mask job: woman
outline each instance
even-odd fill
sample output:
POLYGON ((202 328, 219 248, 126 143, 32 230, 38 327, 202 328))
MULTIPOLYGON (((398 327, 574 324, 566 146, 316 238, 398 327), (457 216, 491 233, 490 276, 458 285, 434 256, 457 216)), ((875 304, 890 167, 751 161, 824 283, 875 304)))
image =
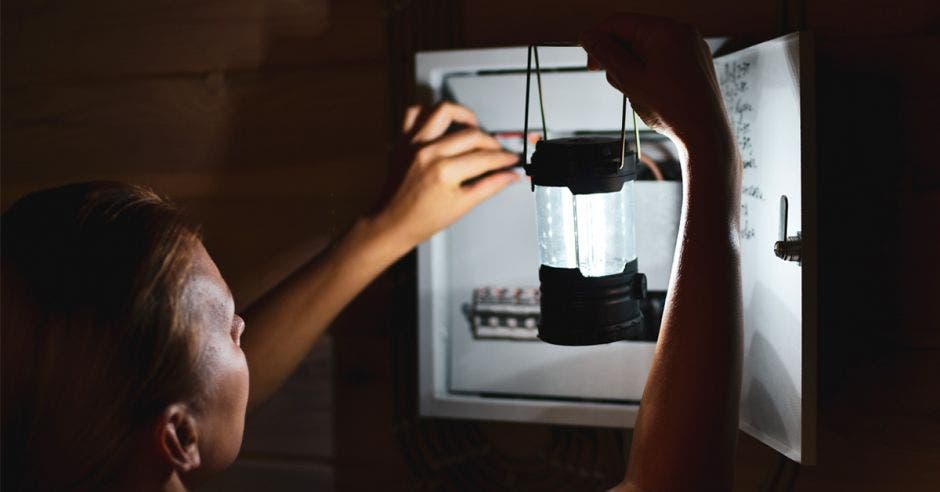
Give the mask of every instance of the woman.
MULTIPOLYGON (((360 219, 343 238, 238 316, 224 280, 200 241, 198 229, 179 209, 148 190, 116 183, 86 183, 38 192, 21 199, 4 214, 2 222, 2 431, 3 487, 8 490, 182 490, 230 464, 239 451, 246 409, 266 399, 294 369, 339 311, 386 267, 414 247, 517 178, 503 168, 518 160, 477 128, 474 116, 467 109, 446 103, 431 109, 409 108, 403 124, 403 146, 410 165, 397 191, 378 214, 360 219), (454 122, 468 127, 455 133, 444 133, 454 122), (462 183, 494 170, 470 186, 462 183)), ((591 68, 606 70, 611 83, 626 94, 648 124, 673 139, 682 154, 684 202, 676 264, 655 358, 635 429, 629 466, 621 490, 660 490, 730 488, 740 379, 740 294, 736 227, 741 169, 707 50, 695 30, 665 19, 621 14, 582 36, 591 68)))

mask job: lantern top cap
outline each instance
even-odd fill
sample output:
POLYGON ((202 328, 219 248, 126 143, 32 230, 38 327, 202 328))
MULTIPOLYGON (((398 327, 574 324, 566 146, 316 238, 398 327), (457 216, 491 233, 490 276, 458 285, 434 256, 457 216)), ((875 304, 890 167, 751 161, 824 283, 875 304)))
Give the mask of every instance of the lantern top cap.
POLYGON ((622 141, 616 138, 596 136, 592 137, 572 137, 538 141, 530 164, 526 166, 526 174, 532 177, 534 186, 566 186, 575 194, 606 193, 620 191, 624 182, 636 179, 636 164, 634 151, 622 149, 622 141), (624 156, 621 161, 621 150, 624 156))
POLYGON ((615 138, 595 136, 591 137, 586 136, 582 137, 572 137, 538 141, 536 147, 536 154, 532 156, 534 165, 537 157, 544 164, 551 164, 544 161, 573 160, 583 162, 616 159, 619 164, 621 149, 621 141, 615 138))

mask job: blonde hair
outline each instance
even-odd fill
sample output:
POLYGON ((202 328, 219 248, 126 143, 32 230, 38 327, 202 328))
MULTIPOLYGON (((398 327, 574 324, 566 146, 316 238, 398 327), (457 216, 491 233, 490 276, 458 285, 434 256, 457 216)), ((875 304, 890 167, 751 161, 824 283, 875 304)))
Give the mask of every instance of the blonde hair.
POLYGON ((199 235, 198 229, 179 209, 149 189, 113 182, 89 182, 32 193, 14 204, 2 217, 2 326, 2 359, 2 485, 4 490, 67 490, 102 488, 117 479, 127 466, 126 459, 150 424, 171 402, 193 397, 200 391, 197 370, 200 341, 181 304, 182 288, 199 235))

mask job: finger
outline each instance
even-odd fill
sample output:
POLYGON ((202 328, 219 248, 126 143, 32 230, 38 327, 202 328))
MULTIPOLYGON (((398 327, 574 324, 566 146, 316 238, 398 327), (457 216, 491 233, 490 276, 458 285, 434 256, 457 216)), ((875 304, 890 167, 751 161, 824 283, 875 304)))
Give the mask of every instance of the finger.
POLYGON ((620 70, 629 72, 629 76, 636 76, 641 72, 645 63, 619 38, 607 32, 596 30, 584 31, 581 39, 583 47, 598 65, 607 70, 620 70))
POLYGON ((701 35, 696 31, 696 35, 699 46, 705 59, 709 60, 713 58, 711 51, 711 49, 707 43, 701 35))
POLYGON ((481 179, 473 184, 464 188, 464 195, 468 202, 470 208, 491 197, 510 184, 520 179, 517 173, 510 171, 504 171, 493 174, 481 179))
POLYGON ((479 126, 476 117, 472 111, 463 106, 448 102, 438 104, 416 131, 412 139, 413 142, 426 142, 434 140, 441 136, 453 122, 459 123, 474 127, 479 126))
POLYGON ((587 60, 587 69, 591 71, 601 70, 602 68, 598 62, 589 54, 588 53, 587 60))
POLYGON ((607 72, 606 77, 609 84, 620 92, 624 92, 619 81, 611 72, 607 72))
POLYGON ((707 61, 705 69, 706 73, 714 87, 718 87, 718 81, 714 66, 713 57, 710 48, 700 34, 696 33, 701 51, 704 58, 703 59, 707 61))
POLYGON ((602 67, 607 71, 608 79, 614 86, 629 97, 634 97, 642 85, 645 79, 645 73, 642 62, 637 59, 631 52, 624 48, 609 35, 605 34, 600 34, 592 37, 588 42, 590 46, 586 48, 602 67))
POLYGON ((479 149, 498 150, 502 148, 496 139, 476 128, 468 128, 444 136, 426 146, 421 152, 426 152, 431 161, 444 157, 455 156, 479 149))
POLYGON ((630 102, 639 119, 649 127, 659 131, 663 125, 656 115, 644 105, 631 100, 630 102))
POLYGON ((418 117, 423 107, 419 105, 410 105, 406 110, 403 118, 402 127, 402 133, 407 133, 411 132, 418 117))
POLYGON ((444 159, 438 163, 442 166, 442 171, 449 182, 460 183, 478 177, 487 172, 503 168, 517 163, 520 157, 516 154, 499 150, 479 150, 444 159))

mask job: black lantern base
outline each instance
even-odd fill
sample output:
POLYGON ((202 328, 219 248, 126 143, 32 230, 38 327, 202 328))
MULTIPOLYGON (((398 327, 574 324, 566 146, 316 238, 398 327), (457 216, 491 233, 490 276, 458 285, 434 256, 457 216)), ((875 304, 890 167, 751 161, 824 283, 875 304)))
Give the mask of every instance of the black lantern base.
POLYGON ((639 301, 646 295, 646 276, 637 272, 637 264, 635 260, 628 264, 622 273, 601 277, 584 277, 578 269, 558 268, 542 265, 539 272, 541 284, 541 316, 539 326, 539 338, 547 343, 570 346, 599 345, 621 340, 648 340, 639 301))

